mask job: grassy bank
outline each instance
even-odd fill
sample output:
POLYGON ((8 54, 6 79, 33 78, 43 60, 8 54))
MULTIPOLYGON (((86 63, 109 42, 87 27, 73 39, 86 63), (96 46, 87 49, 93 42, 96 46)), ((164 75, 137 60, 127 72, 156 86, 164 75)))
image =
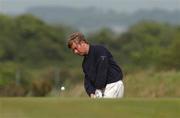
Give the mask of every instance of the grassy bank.
MULTIPOLYGON (((125 96, 126 98, 131 97, 151 98, 172 97, 180 97, 180 91, 179 87, 180 83, 180 72, 178 71, 159 71, 159 72, 152 70, 144 71, 145 70, 141 71, 133 72, 125 74, 124 78, 125 90, 125 96)), ((72 88, 68 89, 62 93, 59 94, 59 96, 71 97, 75 96, 76 97, 87 97, 86 93, 83 86, 83 82, 78 84, 72 88)))
POLYGON ((148 70, 150 71, 139 71, 135 73, 128 74, 126 75, 124 80, 126 89, 125 92, 125 96, 128 97, 154 97, 152 98, 157 97, 180 97, 180 91, 179 87, 180 83, 180 72, 178 71, 163 71, 157 72, 153 70, 148 70))

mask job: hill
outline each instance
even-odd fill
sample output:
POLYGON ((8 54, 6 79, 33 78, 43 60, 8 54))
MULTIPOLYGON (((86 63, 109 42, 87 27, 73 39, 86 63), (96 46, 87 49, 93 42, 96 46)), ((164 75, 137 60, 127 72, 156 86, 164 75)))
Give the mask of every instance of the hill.
POLYGON ((168 11, 159 9, 147 10, 143 10, 143 9, 130 14, 131 13, 119 13, 112 10, 106 12, 102 11, 101 10, 94 7, 83 8, 79 8, 61 7, 63 6, 55 7, 51 7, 47 6, 47 7, 42 6, 44 7, 38 6, 40 7, 33 7, 28 9, 27 12, 32 14, 44 20, 49 23, 56 24, 64 24, 68 25, 82 29, 97 29, 103 27, 109 27, 113 29, 121 31, 126 29, 129 26, 133 25, 138 22, 144 20, 151 20, 159 22, 163 22, 171 24, 180 24, 180 11, 168 11))

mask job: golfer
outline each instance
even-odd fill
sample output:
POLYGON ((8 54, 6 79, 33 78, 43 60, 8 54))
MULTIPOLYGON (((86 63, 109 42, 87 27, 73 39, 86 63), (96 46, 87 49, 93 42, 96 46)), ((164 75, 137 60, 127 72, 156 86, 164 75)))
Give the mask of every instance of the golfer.
POLYGON ((73 52, 73 53, 84 57, 84 59, 82 63, 83 70, 85 77, 84 82, 84 86, 87 93, 91 98, 119 98, 123 97, 124 90, 124 86, 122 81, 123 77, 123 76, 122 72, 120 68, 114 60, 112 55, 111 54, 104 46, 98 45, 92 45, 88 43, 84 36, 81 32, 75 32, 70 35, 68 41, 68 46, 73 52))

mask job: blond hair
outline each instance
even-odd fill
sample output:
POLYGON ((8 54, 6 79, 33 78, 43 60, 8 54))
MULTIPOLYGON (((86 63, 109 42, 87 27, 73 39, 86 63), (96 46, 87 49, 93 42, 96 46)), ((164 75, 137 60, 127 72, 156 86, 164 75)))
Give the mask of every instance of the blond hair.
POLYGON ((75 32, 71 34, 68 39, 68 48, 71 48, 72 44, 75 43, 80 44, 78 43, 84 42, 88 44, 88 43, 84 36, 81 32, 75 32))

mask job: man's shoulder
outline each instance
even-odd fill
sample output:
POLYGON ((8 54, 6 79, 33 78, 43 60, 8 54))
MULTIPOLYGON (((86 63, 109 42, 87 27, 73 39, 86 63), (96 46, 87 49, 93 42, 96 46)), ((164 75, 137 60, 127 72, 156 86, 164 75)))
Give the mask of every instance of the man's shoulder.
POLYGON ((107 49, 104 45, 94 45, 92 46, 94 51, 93 51, 95 55, 107 55, 109 51, 107 49))
POLYGON ((96 44, 91 46, 95 49, 102 50, 107 48, 104 46, 104 45, 96 44))

